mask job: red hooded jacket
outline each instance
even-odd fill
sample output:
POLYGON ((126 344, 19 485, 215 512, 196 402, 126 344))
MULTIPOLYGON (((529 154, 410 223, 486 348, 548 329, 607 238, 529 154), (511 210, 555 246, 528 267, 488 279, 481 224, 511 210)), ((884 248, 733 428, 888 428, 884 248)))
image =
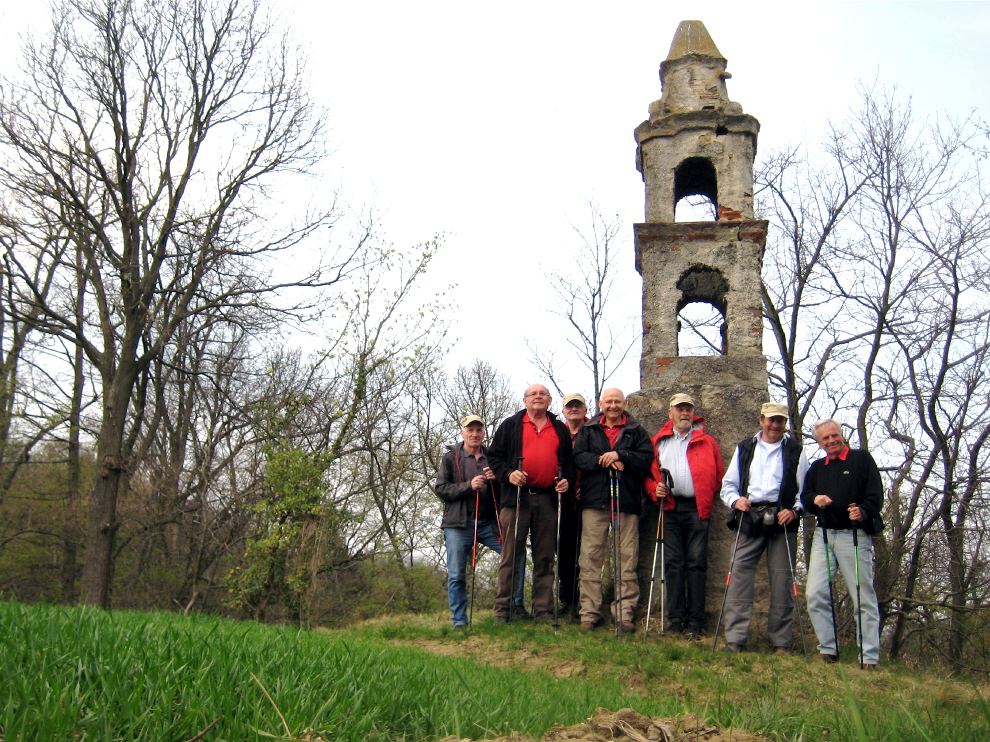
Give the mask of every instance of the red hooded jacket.
MULTIPOLYGON (((693 428, 691 438, 688 443, 687 458, 695 493, 696 504, 700 519, 706 520, 710 519, 714 499, 720 488, 725 468, 719 446, 715 439, 704 430, 704 418, 696 416, 693 421, 693 428)), ((658 450, 661 440, 673 435, 673 421, 669 420, 652 440, 654 455, 650 476, 644 483, 648 495, 654 502, 658 501, 656 494, 656 483, 661 479, 658 450)), ((665 510, 672 510, 675 506, 673 498, 667 497, 663 505, 665 510)))

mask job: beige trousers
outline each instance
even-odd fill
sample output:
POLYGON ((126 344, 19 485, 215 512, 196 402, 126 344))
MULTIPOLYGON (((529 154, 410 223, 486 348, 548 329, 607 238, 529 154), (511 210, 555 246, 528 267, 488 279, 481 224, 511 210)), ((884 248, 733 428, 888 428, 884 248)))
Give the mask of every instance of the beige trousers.
MULTIPOLYGON (((579 565, 580 581, 580 621, 598 623, 602 618, 602 572, 606 558, 613 557, 607 543, 611 520, 609 511, 585 508, 582 512, 582 529, 579 565)), ((639 516, 634 514, 620 513, 619 520, 620 582, 618 599, 612 602, 611 611, 613 620, 632 621, 640 590, 637 575, 638 550, 639 546, 638 522, 639 516)))

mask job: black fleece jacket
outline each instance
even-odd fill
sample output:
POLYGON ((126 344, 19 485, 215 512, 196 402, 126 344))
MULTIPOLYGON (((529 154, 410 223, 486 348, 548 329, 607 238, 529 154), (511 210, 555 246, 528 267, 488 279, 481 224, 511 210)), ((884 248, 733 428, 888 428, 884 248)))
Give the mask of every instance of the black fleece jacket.
POLYGON ((850 449, 846 461, 834 460, 827 463, 825 458, 814 461, 807 472, 801 497, 806 513, 817 516, 826 529, 845 529, 869 527, 870 521, 882 511, 883 487, 878 468, 873 458, 866 450, 850 449), (855 524, 849 519, 847 507, 854 502, 864 511, 865 519, 855 524), (832 499, 832 504, 820 510, 814 503, 814 497, 822 493, 832 499))
POLYGON ((607 510, 610 506, 610 472, 615 470, 602 468, 598 463, 598 458, 607 451, 616 450, 625 470, 616 473, 618 488, 620 512, 638 515, 642 513, 643 481, 650 469, 654 454, 650 437, 645 430, 633 417, 629 416, 616 441, 614 449, 609 442, 602 425, 605 416, 601 414, 581 429, 575 442, 575 462, 581 473, 580 507, 607 510))

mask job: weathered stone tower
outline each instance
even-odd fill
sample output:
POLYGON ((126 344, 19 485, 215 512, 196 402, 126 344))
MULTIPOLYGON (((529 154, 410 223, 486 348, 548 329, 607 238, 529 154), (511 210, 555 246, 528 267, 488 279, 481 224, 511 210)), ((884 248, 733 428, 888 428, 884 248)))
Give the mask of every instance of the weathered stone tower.
MULTIPOLYGON (((768 378, 762 343, 761 268, 768 222, 753 219, 753 167, 760 123, 728 98, 726 63, 701 21, 680 22, 667 57, 659 67, 663 95, 649 106, 649 118, 636 128, 637 164, 645 184, 645 222, 635 225, 636 262, 643 281, 643 348, 641 362, 641 391, 629 400, 636 415, 654 432, 666 421, 669 397, 676 391, 692 394, 711 434, 718 440, 727 465, 736 443, 758 430, 759 405, 768 399, 768 378), (722 355, 695 357, 680 355, 678 344, 678 312, 693 301, 709 304, 721 315, 722 355), (713 206, 711 222, 675 222, 675 205, 686 196, 705 196, 713 206)), ((731 549, 725 508, 718 502, 711 521, 708 579, 708 612, 717 612, 731 549)))

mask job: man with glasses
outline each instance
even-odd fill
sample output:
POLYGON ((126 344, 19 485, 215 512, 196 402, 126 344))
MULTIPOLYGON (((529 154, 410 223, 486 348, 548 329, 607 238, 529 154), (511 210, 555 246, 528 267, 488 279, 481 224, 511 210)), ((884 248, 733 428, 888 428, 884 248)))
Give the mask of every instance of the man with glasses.
POLYGON ((725 628, 726 652, 738 652, 744 649, 749 638, 753 607, 756 569, 762 554, 766 553, 770 595, 767 635, 771 650, 785 654, 790 649, 793 632, 793 609, 792 583, 801 510, 800 493, 809 465, 801 445, 787 433, 788 410, 785 404, 769 402, 762 405, 759 417, 759 432, 738 444, 722 481, 721 498, 732 514, 729 527, 737 530, 733 574, 725 598, 725 628))
POLYGON ((501 563, 498 572, 495 612, 496 621, 510 621, 510 597, 513 591, 513 571, 519 559, 525 559, 526 535, 530 534, 533 565, 533 613, 536 620, 547 620, 553 616, 553 570, 556 547, 556 530, 558 499, 569 490, 574 473, 570 432, 549 410, 551 396, 545 385, 535 384, 526 389, 523 400, 524 408, 502 422, 496 431, 489 452, 489 462, 502 489, 500 521, 504 539, 501 563))

